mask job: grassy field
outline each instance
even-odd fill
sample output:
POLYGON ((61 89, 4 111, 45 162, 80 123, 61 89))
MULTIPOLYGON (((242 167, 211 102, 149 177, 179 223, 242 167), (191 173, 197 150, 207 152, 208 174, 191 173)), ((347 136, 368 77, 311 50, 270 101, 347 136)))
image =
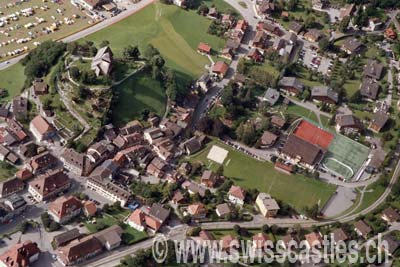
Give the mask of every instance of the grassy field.
POLYGON ((114 125, 122 125, 140 116, 142 111, 146 109, 159 115, 163 115, 165 108, 166 101, 165 90, 159 81, 154 80, 147 74, 139 72, 113 88, 114 91, 119 95, 118 100, 113 109, 112 118, 114 125))
POLYGON ((25 78, 24 72, 24 68, 21 63, 11 66, 4 70, 0 71, 0 88, 5 88, 8 92, 8 96, 0 100, 2 102, 10 100, 13 97, 21 93, 22 87, 23 89, 25 78))
MULTIPOLYGON (((17 21, 10 21, 6 28, 12 27, 14 29, 8 31, 9 37, 3 34, 0 37, 0 42, 6 42, 12 39, 18 40, 17 39, 30 37, 29 36, 28 32, 32 32, 36 37, 35 39, 23 44, 18 44, 14 42, 4 46, 0 47, 0 56, 10 51, 27 46, 29 48, 34 48, 33 42, 42 42, 51 39, 60 39, 85 28, 89 26, 88 22, 88 18, 84 19, 85 14, 77 8, 72 5, 69 1, 58 1, 63 4, 57 4, 52 1, 43 2, 43 0, 31 0, 29 1, 25 1, 18 5, 6 9, 4 3, 9 2, 10 1, 3 1, 0 5, 0 9, 4 14, 4 16, 9 15, 24 9, 37 6, 34 10, 34 15, 29 17, 19 16, 17 21), (63 24, 55 31, 48 34, 42 31, 42 29, 51 26, 56 21, 62 21, 63 24), (30 23, 37 23, 36 18, 43 18, 45 22, 28 29, 23 26, 30 23), (64 24, 64 18, 74 19, 74 23, 71 25, 64 24), (46 10, 39 9, 46 4, 50 8, 46 10), (63 10, 63 14, 58 14, 57 9, 63 10), (79 15, 79 18, 73 18, 74 14, 79 15)), ((1 60, 6 60, 7 57, 2 57, 1 60)))
POLYGON ((175 6, 171 5, 164 5, 158 2, 151 5, 134 15, 107 28, 85 38, 98 44, 107 38, 114 52, 117 56, 121 56, 124 46, 137 44, 142 50, 148 44, 154 45, 161 53, 166 60, 168 65, 177 71, 178 77, 187 81, 191 79, 196 78, 205 70, 204 66, 210 62, 206 57, 202 56, 196 52, 199 42, 205 42, 210 44, 214 50, 220 50, 224 44, 224 40, 215 36, 207 34, 207 30, 211 22, 209 19, 198 15, 195 11, 186 11, 175 6))
POLYGON ((206 148, 197 154, 189 158, 190 162, 199 161, 204 163, 206 167, 215 170, 219 167, 217 163, 209 161, 207 158, 208 153, 213 144, 217 144, 229 151, 228 156, 224 163, 224 175, 233 179, 237 185, 243 186, 245 188, 255 188, 262 192, 270 193, 274 197, 288 203, 296 209, 300 211, 306 206, 312 206, 313 204, 320 203, 321 208, 335 191, 335 187, 317 180, 298 175, 285 175, 274 170, 274 167, 272 163, 258 161, 217 141, 213 141, 208 144, 206 148))

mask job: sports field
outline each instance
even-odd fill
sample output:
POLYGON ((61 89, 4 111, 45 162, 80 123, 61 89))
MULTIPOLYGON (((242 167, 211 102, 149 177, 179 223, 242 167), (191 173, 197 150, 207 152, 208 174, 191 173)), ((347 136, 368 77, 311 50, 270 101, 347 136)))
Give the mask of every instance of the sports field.
POLYGON ((322 208, 336 189, 334 186, 315 179, 308 178, 304 176, 295 174, 289 176, 276 171, 272 163, 259 161, 218 141, 212 141, 200 152, 188 158, 192 162, 199 161, 204 163, 207 168, 216 171, 220 165, 211 160, 207 159, 210 149, 215 145, 227 150, 228 154, 223 163, 224 169, 224 175, 233 179, 234 183, 248 189, 253 188, 257 189, 261 192, 266 192, 288 204, 289 204, 297 210, 302 211, 305 206, 310 206, 319 203, 322 208))
POLYGON ((366 160, 369 152, 369 148, 342 135, 335 134, 335 137, 331 143, 328 149, 328 153, 324 159, 323 164, 328 168, 347 179, 353 176, 360 169, 362 165, 366 160))

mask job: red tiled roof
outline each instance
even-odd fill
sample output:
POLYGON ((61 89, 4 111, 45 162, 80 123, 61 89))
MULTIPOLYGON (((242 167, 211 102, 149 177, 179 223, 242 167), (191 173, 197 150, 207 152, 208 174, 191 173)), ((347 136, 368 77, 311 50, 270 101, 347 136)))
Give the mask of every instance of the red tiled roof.
POLYGON ((198 46, 197 50, 201 52, 208 53, 208 55, 211 51, 211 46, 205 43, 201 42, 198 46))
POLYGON ((325 149, 327 149, 332 141, 334 137, 333 134, 330 133, 324 130, 305 120, 302 120, 294 132, 294 135, 312 144, 317 145, 325 149))

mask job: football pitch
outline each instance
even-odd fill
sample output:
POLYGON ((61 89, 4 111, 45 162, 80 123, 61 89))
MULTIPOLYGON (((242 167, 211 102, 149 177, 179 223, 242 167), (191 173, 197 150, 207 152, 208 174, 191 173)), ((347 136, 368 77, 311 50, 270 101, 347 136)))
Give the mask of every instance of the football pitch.
POLYGON ((351 178, 354 174, 356 174, 368 157, 369 151, 368 147, 365 146, 342 135, 336 134, 328 149, 328 152, 323 161, 323 165, 328 169, 339 175, 343 175, 343 178, 347 179, 351 178))

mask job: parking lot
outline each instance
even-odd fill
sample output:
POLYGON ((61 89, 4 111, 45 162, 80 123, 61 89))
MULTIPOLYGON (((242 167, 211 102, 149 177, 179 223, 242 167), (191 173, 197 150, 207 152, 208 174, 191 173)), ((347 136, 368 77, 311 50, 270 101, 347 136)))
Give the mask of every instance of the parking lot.
POLYGON ((333 63, 331 59, 318 55, 317 50, 315 49, 307 48, 303 48, 300 53, 299 56, 298 62, 307 68, 321 73, 324 75, 328 75, 329 76, 333 67, 333 63))
POLYGON ((85 10, 81 10, 71 4, 70 0, 55 0, 51 1, 43 0, 32 0, 17 4, 13 3, 17 1, 1 1, 0 8, 0 57, 3 59, 18 55, 27 51, 33 48, 42 42, 49 39, 58 39, 69 35, 85 28, 96 22, 85 10))

